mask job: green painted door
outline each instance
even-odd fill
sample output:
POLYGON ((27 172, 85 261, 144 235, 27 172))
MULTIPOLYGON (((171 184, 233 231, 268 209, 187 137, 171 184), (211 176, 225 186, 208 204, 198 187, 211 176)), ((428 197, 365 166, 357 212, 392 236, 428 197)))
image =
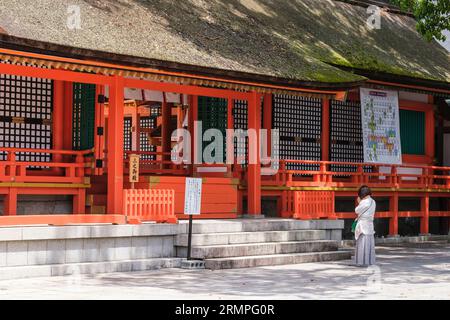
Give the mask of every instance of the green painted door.
MULTIPOLYGON (((211 129, 218 129, 222 133, 223 141, 223 148, 220 152, 223 153, 218 155, 213 152, 212 156, 220 156, 225 162, 225 150, 227 122, 227 99, 204 97, 199 97, 198 102, 198 121, 202 121, 202 137, 206 130, 211 129)), ((210 141, 202 142, 202 150, 212 142, 210 141)))
POLYGON ((73 88, 73 150, 86 150, 94 147, 94 138, 95 116, 95 102, 96 86, 92 84, 73 83, 73 88))
POLYGON ((423 112, 407 110, 400 110, 400 122, 401 142, 402 152, 403 154, 420 155, 425 155, 425 113, 423 112))

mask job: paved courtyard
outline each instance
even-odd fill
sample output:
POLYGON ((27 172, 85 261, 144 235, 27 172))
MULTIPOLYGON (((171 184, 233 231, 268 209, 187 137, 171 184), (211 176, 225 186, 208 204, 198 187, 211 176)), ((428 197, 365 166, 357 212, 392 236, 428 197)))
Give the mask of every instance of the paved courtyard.
POLYGON ((328 263, 316 263, 270 267, 214 271, 205 270, 197 271, 174 269, 167 269, 144 272, 73 276, 0 281, 0 299, 193 299, 374 299, 450 299, 450 245, 416 245, 412 247, 377 247, 378 266, 367 269, 350 266, 350 261, 343 261, 328 263))

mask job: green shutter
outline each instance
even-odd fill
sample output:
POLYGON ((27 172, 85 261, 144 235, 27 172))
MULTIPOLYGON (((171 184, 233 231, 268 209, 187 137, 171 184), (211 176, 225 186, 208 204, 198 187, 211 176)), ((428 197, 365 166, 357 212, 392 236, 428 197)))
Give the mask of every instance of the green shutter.
POLYGON ((401 140, 402 154, 425 155, 425 113, 416 111, 406 110, 400 110, 400 124, 401 140))
MULTIPOLYGON (((225 141, 227 125, 227 101, 226 99, 206 97, 198 97, 198 120, 202 122, 202 135, 206 130, 211 129, 217 129, 222 132, 224 141, 224 147, 222 155, 223 155, 223 161, 225 161, 225 154, 226 146, 225 148, 226 141, 225 141)), ((203 142, 202 150, 212 142, 203 142)))
POLYGON ((73 83, 73 150, 86 150, 94 147, 94 137, 95 115, 95 100, 96 86, 92 84, 73 83))

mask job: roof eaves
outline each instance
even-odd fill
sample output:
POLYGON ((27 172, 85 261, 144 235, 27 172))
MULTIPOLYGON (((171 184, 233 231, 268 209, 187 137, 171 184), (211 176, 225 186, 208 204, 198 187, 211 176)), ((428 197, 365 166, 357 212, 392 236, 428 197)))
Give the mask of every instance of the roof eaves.
MULTIPOLYGON (((330 82, 306 81, 268 76, 259 74, 228 70, 185 64, 180 63, 126 55, 117 54, 101 51, 72 47, 2 34, 0 34, 0 47, 10 49, 69 58, 110 63, 125 66, 155 68, 163 71, 192 73, 199 76, 216 77, 220 77, 226 80, 248 81, 257 82, 263 85, 282 85, 294 88, 301 88, 319 90, 345 90, 360 86, 368 79, 365 76, 353 74, 357 81, 343 82, 330 82)), ((329 65, 344 73, 351 73, 340 68, 329 65)))

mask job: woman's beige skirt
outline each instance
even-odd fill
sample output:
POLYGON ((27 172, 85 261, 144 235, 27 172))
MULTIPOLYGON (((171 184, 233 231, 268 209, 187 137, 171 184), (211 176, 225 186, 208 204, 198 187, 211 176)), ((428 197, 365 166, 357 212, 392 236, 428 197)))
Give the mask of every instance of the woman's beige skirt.
POLYGON ((366 266, 375 264, 376 260, 375 255, 375 242, 374 235, 367 235, 361 234, 356 242, 355 259, 355 264, 358 266, 366 266))

